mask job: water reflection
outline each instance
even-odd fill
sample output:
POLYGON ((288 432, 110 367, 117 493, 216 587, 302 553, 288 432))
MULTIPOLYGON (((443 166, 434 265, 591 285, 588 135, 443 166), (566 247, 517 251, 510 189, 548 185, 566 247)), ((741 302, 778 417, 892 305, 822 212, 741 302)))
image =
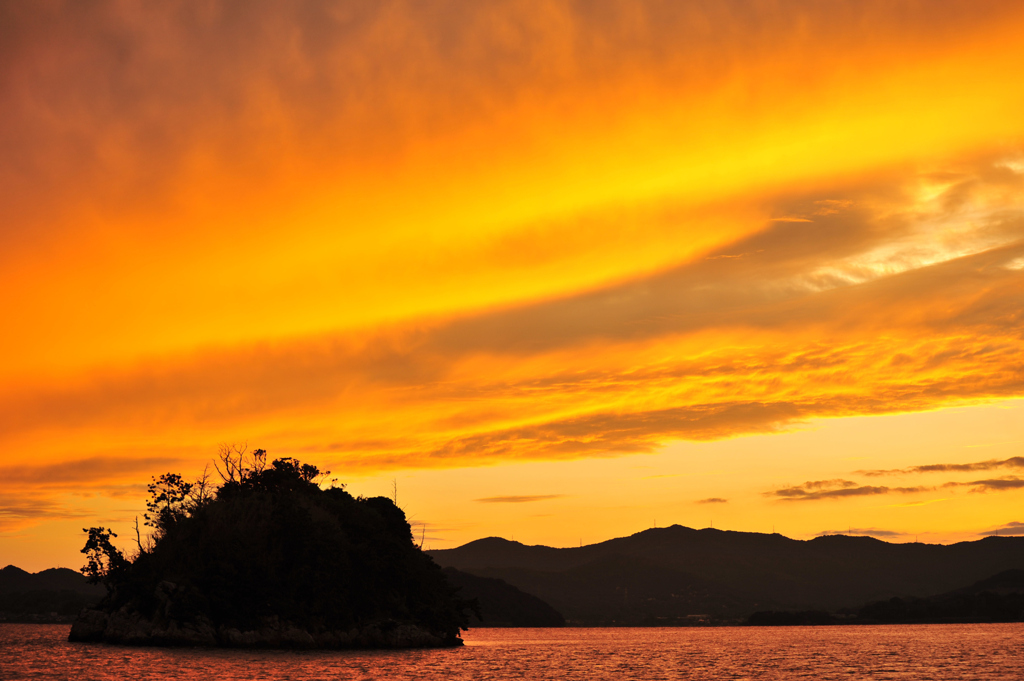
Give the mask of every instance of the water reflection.
POLYGON ((210 681, 214 679, 410 679, 454 681, 485 679, 794 679, 1021 679, 1024 657, 1020 644, 1024 623, 1005 624, 856 626, 836 627, 631 629, 476 629, 466 633, 466 647, 440 650, 313 652, 135 648, 67 643, 67 625, 0 625, 0 679, 178 679, 210 681))

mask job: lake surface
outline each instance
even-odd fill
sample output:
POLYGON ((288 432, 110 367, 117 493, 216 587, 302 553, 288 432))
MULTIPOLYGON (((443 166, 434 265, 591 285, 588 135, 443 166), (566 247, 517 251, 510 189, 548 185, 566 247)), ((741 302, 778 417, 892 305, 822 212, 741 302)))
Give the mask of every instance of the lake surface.
POLYGON ((466 647, 442 650, 309 652, 136 648, 66 642, 69 625, 0 624, 0 679, 175 679, 212 681, 222 679, 432 679, 447 681, 490 679, 794 679, 1024 679, 1024 623, 1002 624, 802 627, 488 629, 473 629, 465 634, 466 647))

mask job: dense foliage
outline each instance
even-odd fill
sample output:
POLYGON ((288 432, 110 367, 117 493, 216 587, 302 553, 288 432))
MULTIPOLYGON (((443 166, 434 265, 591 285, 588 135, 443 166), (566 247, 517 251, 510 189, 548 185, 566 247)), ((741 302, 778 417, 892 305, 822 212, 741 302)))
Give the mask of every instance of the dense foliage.
POLYGON ((381 621, 413 623, 452 638, 467 625, 466 603, 458 599, 439 567, 416 546, 403 511, 386 497, 356 498, 337 485, 323 490, 317 482, 323 477, 316 467, 286 458, 266 464, 266 453, 259 449, 252 454, 222 455, 218 469, 224 482, 212 487, 207 476, 192 484, 171 473, 153 479, 146 521, 155 530, 148 546, 140 538, 137 555, 129 561, 110 542, 111 533, 103 528, 91 528, 85 550, 90 562, 82 571, 109 588, 103 609, 114 610, 127 604, 146 615, 159 611, 185 623, 201 616, 216 624, 252 630, 271 617, 314 629, 343 629, 381 621))

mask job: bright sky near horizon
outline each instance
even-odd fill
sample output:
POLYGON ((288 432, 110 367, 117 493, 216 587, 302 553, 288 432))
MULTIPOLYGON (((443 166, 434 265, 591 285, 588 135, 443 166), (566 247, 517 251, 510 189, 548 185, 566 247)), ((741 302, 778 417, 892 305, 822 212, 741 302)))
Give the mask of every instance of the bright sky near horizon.
POLYGON ((81 564, 82 527, 103 524, 128 539, 151 476, 170 471, 195 477, 224 443, 245 443, 327 468, 355 494, 397 496, 429 548, 442 548, 490 535, 559 546, 593 542, 673 523, 809 537, 847 531, 897 541, 949 542, 1024 531, 1024 3, 1012 1, 654 1, 72 2, 0 2, 0 561, 32 570, 81 564))

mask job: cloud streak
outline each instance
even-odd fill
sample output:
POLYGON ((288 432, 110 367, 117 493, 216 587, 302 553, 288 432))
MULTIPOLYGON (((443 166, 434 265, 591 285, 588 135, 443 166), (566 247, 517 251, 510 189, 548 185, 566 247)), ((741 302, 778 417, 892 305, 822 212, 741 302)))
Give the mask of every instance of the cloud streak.
POLYGON ((978 462, 958 464, 928 464, 899 469, 884 469, 857 471, 857 473, 871 477, 895 475, 918 474, 940 472, 970 472, 994 470, 1001 468, 1024 468, 1024 457, 1012 457, 1002 460, 990 460, 978 462))
POLYGON ((932 491, 936 488, 923 486, 913 487, 894 487, 861 485, 849 480, 836 479, 834 480, 810 481, 796 486, 786 487, 763 493, 768 497, 784 501, 815 501, 866 496, 886 495, 891 493, 910 494, 932 491))
POLYGON ((975 493, 981 493, 1011 491, 1024 488, 1024 479, 1014 476, 1002 476, 1004 477, 961 482, 949 482, 944 484, 943 487, 971 487, 970 492, 975 493))
POLYGON ((65 461, 53 464, 4 466, 0 468, 0 489, 14 487, 76 487, 86 490, 96 483, 128 479, 136 480, 140 473, 155 471, 167 472, 184 463, 184 458, 149 458, 97 456, 83 459, 65 461))
POLYGON ((886 539, 907 536, 908 533, 896 531, 874 528, 850 528, 845 531, 826 531, 816 534, 817 537, 832 536, 865 536, 886 539))
MULTIPOLYGON (((280 451, 327 454, 354 468, 463 466, 505 460, 581 458, 653 451, 672 439, 704 440, 784 430, 809 419, 920 410, 972 400, 1017 396, 1024 392, 1021 332, 1024 271, 1009 266, 1024 255, 1024 219, 1019 206, 1003 201, 1024 187, 1020 173, 998 171, 1003 155, 961 165, 945 189, 923 203, 915 197, 922 177, 914 173, 822 194, 776 198, 779 212, 810 215, 815 223, 773 223, 721 252, 749 254, 740 259, 699 260, 645 277, 570 296, 428 322, 207 350, 126 367, 95 370, 61 382, 30 380, 0 386, 0 430, 6 438, 46 437, 59 433, 189 433, 189 448, 208 451, 240 432, 280 451), (940 244, 931 236, 937 220, 949 228, 940 244)), ((864 475, 988 470, 987 465, 1017 467, 1017 458, 994 463, 938 464, 894 471, 863 471, 864 475)))
POLYGON ((492 504, 497 503, 505 504, 508 503, 513 504, 528 503, 551 500, 565 497, 567 495, 559 494, 551 495, 523 495, 501 496, 490 497, 475 499, 476 502, 492 504))
POLYGON ((90 510, 70 507, 65 504, 44 497, 21 494, 5 494, 0 495, 0 533, 10 533, 46 520, 60 520, 84 518, 91 516, 90 510))
POLYGON ((1019 536, 1024 535, 1024 523, 1017 521, 1011 521, 1001 527, 979 533, 983 536, 1019 536))

